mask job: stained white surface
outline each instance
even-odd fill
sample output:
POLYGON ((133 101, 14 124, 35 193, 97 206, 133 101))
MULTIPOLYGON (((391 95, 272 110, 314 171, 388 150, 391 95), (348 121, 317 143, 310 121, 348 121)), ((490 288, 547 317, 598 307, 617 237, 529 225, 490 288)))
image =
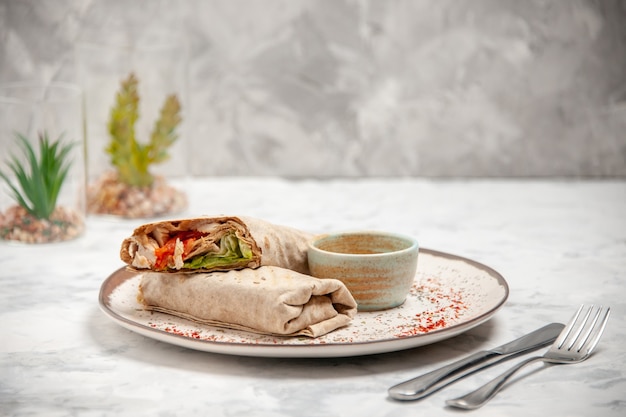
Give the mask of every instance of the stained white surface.
MULTIPOLYGON (((81 82, 80 69, 93 65, 91 72, 102 71, 113 77, 87 84, 87 115, 96 109, 106 121, 120 75, 106 68, 126 67, 129 58, 98 54, 87 65, 75 64, 74 47, 84 41, 122 41, 135 46, 146 39, 183 37, 180 48, 188 47, 188 99, 183 104, 184 130, 168 169, 198 175, 360 176, 365 175, 472 176, 626 176, 626 74, 626 10, 622 0, 476 0, 472 1, 428 0, 396 1, 356 0, 191 0, 172 2, 168 0, 67 0, 61 1, 7 0, 0 2, 0 81, 27 80, 81 82)), ((90 126, 90 170, 103 170, 105 140, 98 141, 93 132, 107 130, 103 122, 90 126)), ((141 95, 154 104, 162 102, 162 97, 149 98, 149 91, 167 87, 168 81, 160 80, 157 86, 145 87, 162 69, 143 72, 139 64, 141 95)), ((154 114, 145 110, 138 123, 152 126, 154 114)))
POLYGON ((626 332, 624 293, 626 253, 626 182, 486 181, 366 180, 301 181, 216 178, 190 180, 184 184, 192 195, 189 214, 246 214, 312 231, 373 228, 416 235, 422 245, 471 258, 497 269, 512 287, 508 302, 490 321, 450 340, 401 352, 351 358, 317 359, 286 359, 241 357, 200 352, 149 339, 120 327, 104 315, 98 307, 98 291, 105 276, 122 265, 118 257, 120 243, 140 222, 89 218, 87 233, 77 241, 42 246, 0 245, 0 414, 10 416, 140 416, 201 415, 224 416, 336 416, 377 415, 382 416, 459 415, 443 405, 445 399, 459 396, 502 371, 504 367, 492 368, 459 382, 419 402, 401 403, 386 398, 389 386, 482 349, 494 347, 553 321, 567 321, 581 303, 608 303, 614 311, 595 355, 582 364, 529 369, 480 411, 481 416, 518 416, 541 415, 568 416, 622 416, 626 410, 626 332))

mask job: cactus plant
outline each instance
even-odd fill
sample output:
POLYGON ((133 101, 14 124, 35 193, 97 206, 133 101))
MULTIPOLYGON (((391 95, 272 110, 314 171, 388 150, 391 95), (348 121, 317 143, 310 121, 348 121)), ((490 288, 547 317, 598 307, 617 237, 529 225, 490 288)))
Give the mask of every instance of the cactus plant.
POLYGON ((108 129, 111 139, 106 151, 110 156, 111 163, 116 168, 120 181, 131 186, 151 186, 155 179, 149 169, 150 165, 162 162, 169 158, 168 149, 177 139, 176 128, 181 120, 179 99, 173 94, 168 96, 160 111, 160 116, 156 121, 148 143, 142 144, 137 141, 134 127, 139 115, 138 80, 132 72, 126 79, 121 82, 121 87, 116 96, 116 101, 111 111, 108 129))

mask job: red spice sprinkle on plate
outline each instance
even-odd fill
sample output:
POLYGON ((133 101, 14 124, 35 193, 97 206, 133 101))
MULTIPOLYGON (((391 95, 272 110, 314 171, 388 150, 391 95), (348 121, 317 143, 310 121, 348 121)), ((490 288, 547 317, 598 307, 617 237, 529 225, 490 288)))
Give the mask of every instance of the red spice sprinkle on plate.
POLYGON ((436 280, 429 278, 424 280, 425 284, 414 284, 411 290, 411 294, 415 295, 422 299, 429 307, 425 310, 415 314, 411 322, 396 326, 399 331, 394 337, 407 337, 427 333, 434 330, 443 329, 447 327, 452 323, 460 318, 461 312, 468 309, 464 302, 462 293, 451 288, 444 288, 438 284, 436 280))

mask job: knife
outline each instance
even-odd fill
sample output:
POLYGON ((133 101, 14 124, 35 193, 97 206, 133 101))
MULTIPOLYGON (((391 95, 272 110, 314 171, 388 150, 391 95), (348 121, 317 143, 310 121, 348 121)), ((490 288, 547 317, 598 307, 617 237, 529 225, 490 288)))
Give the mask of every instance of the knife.
POLYGON ((550 344, 557 338, 564 326, 560 323, 551 323, 513 341, 490 350, 480 351, 460 360, 438 369, 391 387, 388 391, 390 397, 397 400, 417 400, 425 397, 453 382, 479 370, 483 369, 501 361, 510 359, 520 354, 529 352, 550 344))

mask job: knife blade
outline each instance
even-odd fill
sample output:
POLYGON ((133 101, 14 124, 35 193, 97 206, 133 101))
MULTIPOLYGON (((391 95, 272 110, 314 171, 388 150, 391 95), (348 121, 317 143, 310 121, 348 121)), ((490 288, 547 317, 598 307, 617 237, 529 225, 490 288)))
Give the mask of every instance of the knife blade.
POLYGON ((510 359, 523 353, 529 352, 550 344, 557 338, 564 326, 560 323, 551 323, 515 340, 492 349, 477 352, 465 358, 430 372, 391 387, 388 391, 390 397, 397 400, 415 400, 423 398, 456 381, 470 374, 504 360, 510 359))

